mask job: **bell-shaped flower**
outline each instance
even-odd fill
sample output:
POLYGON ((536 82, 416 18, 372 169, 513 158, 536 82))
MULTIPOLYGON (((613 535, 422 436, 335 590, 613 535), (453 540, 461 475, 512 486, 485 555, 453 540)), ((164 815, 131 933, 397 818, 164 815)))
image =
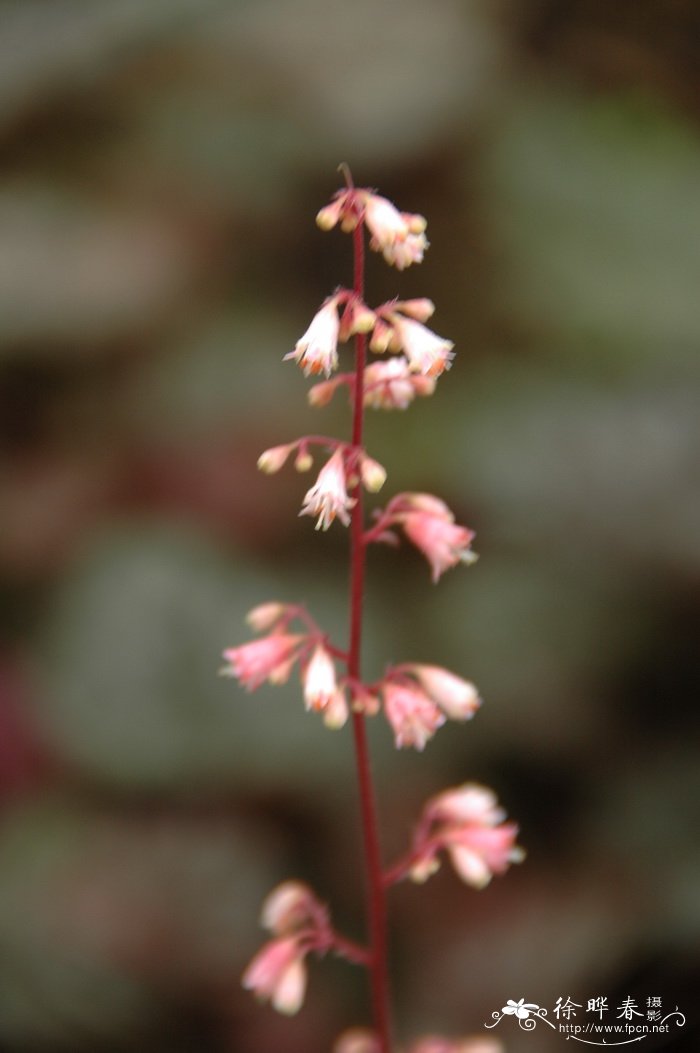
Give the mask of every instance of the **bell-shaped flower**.
POLYGON ((394 732, 396 748, 413 747, 419 751, 423 750, 428 740, 432 738, 436 731, 446 720, 438 707, 417 685, 410 683, 400 683, 386 680, 381 684, 385 715, 394 732))
POLYGON ((324 710, 329 704, 336 692, 337 688, 335 665, 331 656, 323 644, 319 643, 315 647, 311 657, 302 672, 302 682, 305 705, 307 710, 320 711, 324 710))
POLYGON ((450 720, 463 721, 470 719, 481 705, 481 700, 474 684, 438 666, 415 663, 400 667, 415 677, 429 696, 443 711, 450 720))
POLYGON ((337 344, 339 335, 338 297, 331 297, 323 305, 314 317, 307 330, 297 342, 294 351, 284 356, 284 360, 294 359, 304 370, 305 375, 324 373, 328 377, 338 364, 337 344))
POLYGON ((342 448, 338 448, 329 459, 320 472, 316 482, 306 493, 300 515, 319 516, 315 529, 327 530, 337 516, 346 527, 350 520, 349 511, 356 501, 348 496, 345 465, 342 448))
POLYGON ((505 821, 505 816, 491 791, 475 784, 467 784, 437 796, 427 803, 416 834, 409 871, 414 881, 422 882, 437 869, 439 851, 445 850, 460 878, 466 883, 478 889, 485 887, 494 875, 504 873, 510 864, 522 861, 525 852, 515 843, 518 828, 515 823, 505 821))
POLYGON ((401 524, 407 537, 426 557, 432 568, 432 578, 434 582, 438 581, 442 573, 461 562, 468 564, 473 563, 477 557, 469 548, 475 535, 471 530, 455 523, 453 515, 444 503, 428 495, 413 495, 407 494, 401 504, 401 512, 396 518, 401 524))
POLYGON ((429 377, 436 377, 451 366, 451 361, 454 356, 453 349, 454 343, 441 337, 416 320, 393 312, 391 319, 396 340, 400 348, 406 356, 411 371, 429 377))
POLYGON ((272 633, 265 637, 224 651, 223 656, 227 664, 222 670, 223 675, 237 678, 243 687, 250 691, 257 689, 267 680, 275 684, 285 683, 299 654, 300 648, 306 636, 302 634, 272 633))
POLYGON ((414 263, 421 262, 428 243, 425 234, 426 220, 418 214, 402 213, 386 198, 365 190, 362 194, 364 205, 364 221, 370 233, 370 249, 382 252, 386 262, 402 270, 414 263))
POLYGON ((252 960, 243 974, 242 983, 245 988, 252 991, 262 1000, 269 1000, 276 1010, 287 1015, 294 1015, 302 1005, 306 989, 307 975, 304 959, 306 951, 301 947, 297 938, 293 936, 271 940, 265 944, 252 960))
POLYGON ((424 396, 434 394, 436 379, 411 372, 406 357, 400 356, 383 361, 370 363, 366 368, 364 374, 364 405, 376 409, 406 409, 417 395, 424 396))

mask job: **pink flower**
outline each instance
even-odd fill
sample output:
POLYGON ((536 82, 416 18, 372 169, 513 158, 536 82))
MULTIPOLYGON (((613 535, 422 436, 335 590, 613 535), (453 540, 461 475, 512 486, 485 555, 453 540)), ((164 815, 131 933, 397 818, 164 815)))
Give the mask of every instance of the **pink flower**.
POLYGON ((520 862, 524 857, 524 851, 515 844, 518 829, 516 824, 504 821, 505 815, 492 791, 475 784, 466 784, 436 796, 427 803, 415 837, 410 874, 413 880, 422 882, 439 867, 438 854, 443 848, 449 855, 453 866, 462 880, 478 889, 485 887, 493 875, 503 873, 511 863, 520 862))
POLYGON ((259 687, 267 680, 276 684, 285 682, 299 654, 300 645, 306 636, 298 634, 273 633, 265 637, 237 647, 225 650, 222 655, 228 664, 222 671, 224 675, 236 677, 247 690, 252 691, 259 687))
POLYGON ((323 373, 328 377, 338 364, 337 345, 339 333, 339 320, 337 311, 338 297, 331 297, 324 304, 314 317, 308 329, 297 342, 294 351, 284 356, 284 360, 294 359, 304 369, 305 375, 323 373))
POLYGON ((402 356, 372 363, 366 367, 364 375, 364 405, 377 409, 406 409, 417 395, 424 396, 431 395, 435 388, 435 379, 410 372, 406 358, 402 356))
POLYGON ((386 716, 395 734, 395 743, 397 748, 412 746, 419 751, 423 750, 427 741, 432 738, 436 730, 445 722, 445 718, 435 704, 419 687, 410 684, 396 683, 386 679, 382 685, 382 691, 386 716))
POLYGON ((417 678, 421 686, 436 704, 441 708, 449 719, 461 721, 470 719, 482 703, 474 684, 438 666, 419 664, 412 664, 400 667, 417 678))
POLYGON ((355 503, 354 499, 349 498, 346 487, 346 475, 342 449, 338 447, 320 472, 316 482, 306 493, 300 515, 319 516, 315 529, 327 530, 337 516, 346 527, 350 522, 349 511, 355 503))
POLYGON ((365 208, 364 221, 371 235, 370 248, 376 251, 381 251, 386 262, 402 270, 414 263, 421 262, 428 243, 424 233, 426 225, 425 217, 415 214, 399 212, 393 204, 385 198, 365 190, 362 194, 365 208))
POLYGON ((242 983, 245 988, 253 991, 261 1000, 270 1000, 275 1009, 282 1013, 289 1015, 295 1014, 302 1005, 306 988, 307 975, 304 960, 305 951, 300 949, 299 943, 296 937, 287 937, 270 941, 264 945, 248 966, 243 975, 242 983))
POLYGON ((461 562, 469 564, 474 562, 477 556, 469 549, 475 534, 465 527, 455 524, 453 515, 444 503, 430 495, 406 494, 393 506, 400 512, 395 517, 401 523, 407 537, 426 557, 432 568, 432 578, 435 583, 445 571, 461 562))
POLYGON ((454 343, 439 336, 419 322, 393 313, 391 319, 398 344, 407 356, 410 370, 425 376, 437 377, 445 370, 450 368, 454 343))

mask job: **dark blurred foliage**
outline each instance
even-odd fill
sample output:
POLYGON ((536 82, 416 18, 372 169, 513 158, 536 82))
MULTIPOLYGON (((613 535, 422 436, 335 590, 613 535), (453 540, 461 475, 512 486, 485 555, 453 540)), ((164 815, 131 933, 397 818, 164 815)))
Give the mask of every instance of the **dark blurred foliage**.
MULTIPOLYGON (((445 728, 422 756, 395 752, 381 720, 371 727, 387 858, 401 851, 424 797, 469 778, 488 782, 521 824, 529 861, 478 895, 444 871, 423 888, 400 886, 391 902, 396 1009, 402 1033, 475 1031, 510 997, 552 1007, 557 998, 656 996, 690 1014, 688 1027, 653 1049, 697 1050, 699 802, 697 659, 700 612, 699 216, 700 13, 695 0, 360 1, 130 0, 7 0, 0 9, 0 407, 2 510, 0 537, 0 1052, 5 1053, 265 1053, 322 1053, 342 1027, 367 1020, 365 977, 337 962, 313 966, 308 1003, 294 1021, 283 1020, 239 990, 240 971, 259 944, 258 904, 274 884, 292 875, 313 883, 348 933, 362 939, 362 880, 349 734, 331 734, 302 712, 297 686, 248 696, 216 676, 221 648, 245 640, 244 612, 266 598, 304 601, 341 641, 345 634, 346 536, 341 526, 320 537, 296 515, 307 478, 257 476, 260 450, 309 430, 346 430, 347 407, 307 411, 303 376, 282 361, 327 292, 350 277, 347 239, 317 232, 312 218, 338 184, 338 161, 408 209, 427 214, 432 247, 423 267, 399 275, 370 260, 369 299, 426 294, 437 301, 436 331, 455 339, 459 355, 431 401, 369 421, 368 447, 389 469, 388 489, 435 490, 478 532, 479 565, 433 586, 414 552, 372 551, 367 602, 366 672, 409 657, 443 663, 476 680, 487 702, 471 726, 445 728)), ((510 1052, 560 1049, 564 1037, 513 1028, 503 1034, 510 1052)))

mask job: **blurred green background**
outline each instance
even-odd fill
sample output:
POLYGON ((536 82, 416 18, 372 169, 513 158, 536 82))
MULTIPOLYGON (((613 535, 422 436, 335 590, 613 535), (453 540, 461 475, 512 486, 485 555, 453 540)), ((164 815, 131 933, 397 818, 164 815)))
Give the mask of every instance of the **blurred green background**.
MULTIPOLYGON (((308 431, 348 433, 347 406, 308 411, 301 372, 281 362, 330 290, 351 280, 348 239, 316 230, 313 217, 339 183, 338 162, 408 210, 426 214, 432 247, 423 266, 401 275, 369 260, 368 301, 419 294, 436 300, 435 330, 456 341, 457 359, 432 400, 369 420, 368 448, 389 470, 388 492, 423 488, 439 493, 478 534, 479 564, 431 586, 427 567, 412 550, 371 552, 367 604, 366 675, 408 658, 442 663, 477 681, 486 703, 472 725, 446 727, 421 755, 395 752, 382 719, 371 726, 386 858, 402 852, 424 797, 470 778, 491 784, 521 827, 529 861, 477 895, 445 869, 424 888, 401 886, 391 899, 396 1013, 401 1034, 475 1032, 510 997, 534 1002, 656 996, 692 1015, 700 976, 700 779, 697 708, 700 553, 700 139, 700 12, 696 0, 352 0, 92 0, 5 0, 0 9, 0 481, 0 1053, 322 1053, 342 1027, 368 1019, 364 976, 338 962, 313 966, 308 1004, 291 1023, 260 1007, 239 987, 240 972, 263 938, 256 921, 262 896, 287 876, 310 881, 350 935, 363 938, 362 887, 350 737, 304 715, 297 686, 249 695, 216 676, 221 648, 247 640, 244 612, 265 599, 300 601, 344 640, 347 536, 341 526, 320 537, 296 512, 308 482, 290 470, 271 480, 254 470, 260 450, 308 431)), ((510 1052, 561 1049, 563 1037, 503 1030, 510 1052)), ((691 1024, 663 1049, 697 1050, 691 1024)))

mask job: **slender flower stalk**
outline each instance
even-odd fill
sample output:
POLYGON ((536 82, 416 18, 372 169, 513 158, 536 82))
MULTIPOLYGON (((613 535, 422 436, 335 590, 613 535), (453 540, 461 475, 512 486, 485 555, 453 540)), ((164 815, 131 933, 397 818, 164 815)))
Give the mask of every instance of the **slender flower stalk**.
MULTIPOLYGON (((371 954, 370 960, 373 1014, 381 1053, 390 1053, 390 1020, 388 982, 386 902, 379 843, 376 802, 370 765, 364 713, 353 711, 352 722, 364 841, 371 954)), ((350 567, 350 640, 348 652, 348 676, 360 681, 360 670, 366 543, 364 535, 363 503, 359 481, 353 494, 355 502, 351 515, 350 534, 351 544, 350 567)), ((355 365, 353 411, 352 444, 357 449, 362 448, 364 417, 364 375, 366 363, 367 341, 365 333, 358 333, 355 338, 355 365)), ((364 297, 364 244, 362 227, 358 225, 353 232, 354 270, 353 291, 358 298, 364 297)))

